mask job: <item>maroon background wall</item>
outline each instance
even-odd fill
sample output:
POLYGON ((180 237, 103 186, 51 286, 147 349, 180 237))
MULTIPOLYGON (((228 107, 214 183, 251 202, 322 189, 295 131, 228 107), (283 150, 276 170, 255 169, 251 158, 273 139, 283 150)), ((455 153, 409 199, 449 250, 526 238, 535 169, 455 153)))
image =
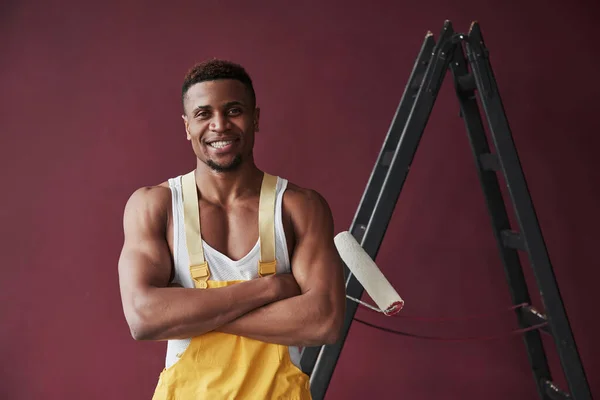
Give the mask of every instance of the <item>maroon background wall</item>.
MULTIPOLYGON (((599 198, 598 145, 598 93, 595 11, 589 1, 464 1, 294 2, 165 2, 162 7, 134 1, 82 2, 68 0, 48 2, 4 1, 0 7, 0 89, 2 93, 0 127, 2 277, 0 281, 0 399, 149 399, 164 359, 165 343, 137 343, 131 339, 121 311, 116 266, 122 240, 121 219, 124 203, 134 188, 159 182, 192 169, 194 164, 180 118, 179 88, 185 71, 196 61, 221 56, 244 64, 255 79, 263 120, 256 148, 257 163, 263 168, 324 193, 335 213, 336 231, 348 229, 426 31, 438 33, 445 19, 452 19, 457 30, 466 31, 471 20, 480 20, 554 267, 594 394, 600 397, 600 327, 597 310, 599 198)), ((405 315, 454 316, 501 310, 511 304, 452 86, 448 80, 441 93, 377 262, 406 300, 405 315)), ((482 342, 432 342, 399 337, 354 324, 328 394, 329 399, 389 398, 424 399, 532 399, 536 395, 522 342, 518 337, 482 342)), ((388 327, 431 335, 464 336, 499 334, 517 328, 509 311, 494 319, 441 325, 379 316, 360 309, 359 317, 388 327)))

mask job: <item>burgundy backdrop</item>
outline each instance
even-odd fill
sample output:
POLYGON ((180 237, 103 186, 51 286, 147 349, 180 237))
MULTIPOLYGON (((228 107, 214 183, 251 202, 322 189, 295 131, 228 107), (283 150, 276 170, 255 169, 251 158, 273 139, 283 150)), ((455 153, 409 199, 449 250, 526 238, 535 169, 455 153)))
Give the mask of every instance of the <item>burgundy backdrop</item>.
MULTIPOLYGON (((0 360, 0 399, 149 399, 164 361, 165 343, 139 343, 131 339, 121 310, 116 266, 122 240, 121 216, 126 199, 137 187, 157 183, 192 169, 195 162, 180 119, 180 87, 184 73, 194 62, 218 56, 243 63, 253 77, 262 111, 262 125, 255 149, 258 165, 299 184, 319 190, 330 202, 338 232, 349 226, 427 29, 438 35, 444 19, 452 19, 457 30, 467 31, 471 20, 480 21, 545 238, 593 392, 600 396, 600 328, 597 310, 599 198, 598 145, 598 52, 591 46, 596 35, 592 1, 464 1, 295 2, 167 2, 155 6, 142 1, 82 2, 68 0, 47 2, 5 1, 0 5, 1 175, 4 186, 0 211, 3 271, 0 287, 0 360)), ((435 108, 377 262, 407 302, 404 315, 455 316, 508 309, 510 300, 452 85, 447 79, 435 108)), ((519 337, 480 342, 436 342, 394 336, 354 323, 328 392, 328 399, 533 399, 536 395, 523 344, 519 337)), ((383 317, 361 309, 357 316, 388 327, 431 335, 464 336, 501 334, 517 328, 511 312, 490 320, 440 324, 383 317)), ((553 368, 558 365, 554 350, 549 349, 553 368)))

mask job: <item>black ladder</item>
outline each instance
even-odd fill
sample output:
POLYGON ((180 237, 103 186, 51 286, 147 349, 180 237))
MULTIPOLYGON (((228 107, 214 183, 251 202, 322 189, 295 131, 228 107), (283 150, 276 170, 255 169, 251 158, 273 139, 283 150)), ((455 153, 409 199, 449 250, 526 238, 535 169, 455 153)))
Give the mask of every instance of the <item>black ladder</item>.
MULTIPOLYGON (((468 34, 455 33, 450 21, 446 21, 437 44, 431 33, 427 34, 351 226, 350 231, 372 259, 376 257, 446 72, 450 69, 454 79, 455 88, 491 219, 492 226, 502 260, 513 303, 529 305, 515 309, 520 328, 541 327, 525 332, 523 336, 538 393, 542 400, 566 399, 585 400, 591 399, 591 394, 563 304, 515 146, 484 43, 479 25, 473 22, 468 34), (553 383, 539 329, 552 335, 568 387, 569 393, 563 392, 553 383), (527 252, 545 310, 545 315, 530 306, 531 302, 518 251, 527 252), (498 171, 504 176, 518 225, 518 232, 511 228, 498 177, 498 171), (495 152, 490 150, 476 98, 477 93, 487 120, 495 152)), ((311 390, 314 400, 323 400, 358 305, 348 299, 342 337, 336 344, 303 349, 300 366, 310 377, 311 390)), ((364 289, 345 266, 346 292, 349 297, 360 298, 364 289)))

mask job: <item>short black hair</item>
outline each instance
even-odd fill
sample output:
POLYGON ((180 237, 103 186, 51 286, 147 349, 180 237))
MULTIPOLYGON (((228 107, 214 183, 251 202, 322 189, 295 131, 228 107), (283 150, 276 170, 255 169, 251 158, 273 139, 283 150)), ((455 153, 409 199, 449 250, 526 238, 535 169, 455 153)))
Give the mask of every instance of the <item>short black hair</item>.
POLYGON ((250 93, 253 103, 256 104, 256 97, 251 78, 244 68, 240 65, 230 61, 219 59, 212 59, 196 64, 190 69, 185 76, 182 88, 182 104, 184 104, 186 95, 190 87, 197 83, 222 79, 232 79, 240 81, 246 86, 250 93))

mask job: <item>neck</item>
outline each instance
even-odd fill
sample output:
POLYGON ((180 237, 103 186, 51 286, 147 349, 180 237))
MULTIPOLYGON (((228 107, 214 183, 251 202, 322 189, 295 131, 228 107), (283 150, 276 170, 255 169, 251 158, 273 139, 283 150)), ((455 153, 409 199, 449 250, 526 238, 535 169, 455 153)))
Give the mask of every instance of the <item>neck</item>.
POLYGON ((256 191, 260 192, 263 172, 258 169, 252 160, 244 161, 235 171, 217 172, 198 159, 195 174, 196 182, 201 198, 211 203, 225 205, 230 203, 240 197, 256 191))

